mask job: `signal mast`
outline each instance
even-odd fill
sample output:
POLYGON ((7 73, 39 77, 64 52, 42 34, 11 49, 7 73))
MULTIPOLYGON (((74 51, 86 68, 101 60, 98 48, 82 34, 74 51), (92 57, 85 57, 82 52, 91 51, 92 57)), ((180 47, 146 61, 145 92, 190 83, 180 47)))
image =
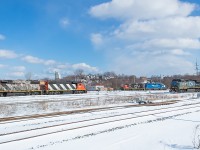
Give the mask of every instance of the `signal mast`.
POLYGON ((197 62, 197 61, 196 59, 196 63, 195 67, 196 65, 195 71, 196 69, 196 74, 198 77, 199 73, 199 67, 198 69, 199 66, 197 62))

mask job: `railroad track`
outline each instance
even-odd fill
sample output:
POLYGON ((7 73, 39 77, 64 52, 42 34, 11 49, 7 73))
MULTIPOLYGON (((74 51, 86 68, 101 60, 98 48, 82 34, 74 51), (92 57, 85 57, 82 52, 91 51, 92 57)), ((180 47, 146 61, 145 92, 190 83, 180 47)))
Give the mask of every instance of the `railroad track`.
MULTIPOLYGON (((1 136, 17 133, 24 132, 28 131, 41 129, 46 128, 54 127, 68 124, 76 123, 79 121, 75 121, 77 122, 65 123, 54 125, 52 125, 43 127, 31 129, 20 131, 10 133, 2 134, 0 132, 0 136, 1 136)), ((114 114, 114 118, 116 116, 121 116, 131 114, 135 113, 133 114, 135 114, 147 112, 159 110, 162 110, 172 108, 177 108, 177 106, 173 107, 170 107, 157 109, 142 111, 135 112, 123 114, 115 115, 114 114)), ((99 119, 112 117, 113 115, 109 115, 111 116, 102 117, 93 119, 83 120, 84 121, 95 120, 99 119)), ((124 109, 129 108, 131 107, 128 107, 124 108, 118 108, 120 109, 124 109)), ((31 121, 29 120, 22 120, 25 121, 31 121)), ((178 106, 181 107, 185 105, 180 105, 182 106, 178 106)), ((8 122, 11 123, 16 123, 14 122, 8 122)), ((107 110, 108 111, 111 109, 107 110)), ((200 104, 199 102, 198 104, 200 104)), ((113 110, 112 108, 111 110, 113 110)), ((58 117, 57 115, 56 117, 58 117)))
POLYGON ((10 123, 23 121, 36 119, 39 118, 43 118, 54 117, 58 117, 71 114, 83 113, 92 112, 103 111, 119 109, 123 109, 131 107, 135 107, 150 106, 151 106, 168 105, 176 103, 179 100, 170 100, 172 101, 159 102, 147 104, 137 105, 138 104, 133 104, 121 106, 104 107, 98 108, 94 108, 82 109, 69 111, 57 112, 41 114, 37 114, 31 115, 22 116, 8 117, 0 118, 0 124, 10 123))
POLYGON ((0 137, 0 144, 3 144, 18 141, 29 139, 30 139, 43 136, 57 133, 69 131, 83 128, 95 126, 104 124, 117 122, 122 121, 139 118, 150 116, 153 116, 159 114, 164 114, 168 113, 173 112, 198 108, 200 107, 200 104, 194 103, 196 104, 190 104, 182 106, 177 106, 168 108, 164 108, 152 110, 143 111, 137 112, 127 113, 109 116, 105 117, 101 117, 92 119, 88 119, 84 120, 71 122, 60 124, 49 126, 20 131, 10 132, 11 133, 2 134, 0 137), (52 132, 49 132, 50 127, 52 130, 52 132), (35 130, 39 132, 36 134, 35 130), (148 114, 143 114, 143 113, 147 113, 148 114), (135 115, 137 116, 132 116, 135 115), (25 134, 26 136, 23 135, 25 134), (12 138, 15 137, 17 138, 12 138), (5 140, 8 139, 10 140, 5 140))

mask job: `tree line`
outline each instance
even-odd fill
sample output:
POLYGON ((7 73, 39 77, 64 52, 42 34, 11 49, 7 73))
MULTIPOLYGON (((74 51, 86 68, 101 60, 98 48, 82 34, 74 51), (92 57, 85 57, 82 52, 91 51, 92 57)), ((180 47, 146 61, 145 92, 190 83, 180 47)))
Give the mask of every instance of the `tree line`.
POLYGON ((103 85, 106 87, 112 88, 116 90, 120 89, 122 85, 127 84, 139 83, 144 82, 144 80, 148 81, 149 82, 160 82, 164 84, 168 87, 170 87, 170 84, 173 79, 188 79, 200 81, 200 76, 198 75, 187 75, 189 74, 183 75, 175 75, 167 76, 157 75, 153 75, 150 77, 138 77, 134 75, 117 74, 114 72, 105 72, 101 74, 85 74, 83 70, 79 69, 81 70, 76 70, 73 75, 69 75, 64 77, 61 79, 59 80, 72 81, 83 82, 88 85, 94 86, 95 85, 103 85))

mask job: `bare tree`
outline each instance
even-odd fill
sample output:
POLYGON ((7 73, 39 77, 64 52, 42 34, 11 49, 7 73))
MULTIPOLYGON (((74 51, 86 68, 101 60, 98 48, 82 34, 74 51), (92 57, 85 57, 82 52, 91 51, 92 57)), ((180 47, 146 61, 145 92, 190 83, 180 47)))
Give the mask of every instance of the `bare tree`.
POLYGON ((74 71, 75 79, 75 81, 81 81, 79 80, 83 79, 84 75, 84 70, 82 69, 78 69, 74 71))
POLYGON ((103 75, 103 76, 111 78, 113 78, 117 76, 116 73, 111 71, 112 72, 105 72, 103 75))
POLYGON ((32 76, 32 73, 30 72, 26 73, 25 76, 26 80, 31 80, 32 76))

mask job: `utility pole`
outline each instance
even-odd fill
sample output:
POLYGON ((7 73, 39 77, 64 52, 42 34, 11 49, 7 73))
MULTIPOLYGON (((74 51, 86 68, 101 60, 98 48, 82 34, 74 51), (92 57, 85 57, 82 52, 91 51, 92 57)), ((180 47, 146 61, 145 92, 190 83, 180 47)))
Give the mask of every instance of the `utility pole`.
POLYGON ((196 61, 196 66, 195 64, 196 69, 195 67, 196 71, 196 75, 198 76, 199 74, 199 70, 198 66, 199 66, 197 62, 197 59, 196 61))

